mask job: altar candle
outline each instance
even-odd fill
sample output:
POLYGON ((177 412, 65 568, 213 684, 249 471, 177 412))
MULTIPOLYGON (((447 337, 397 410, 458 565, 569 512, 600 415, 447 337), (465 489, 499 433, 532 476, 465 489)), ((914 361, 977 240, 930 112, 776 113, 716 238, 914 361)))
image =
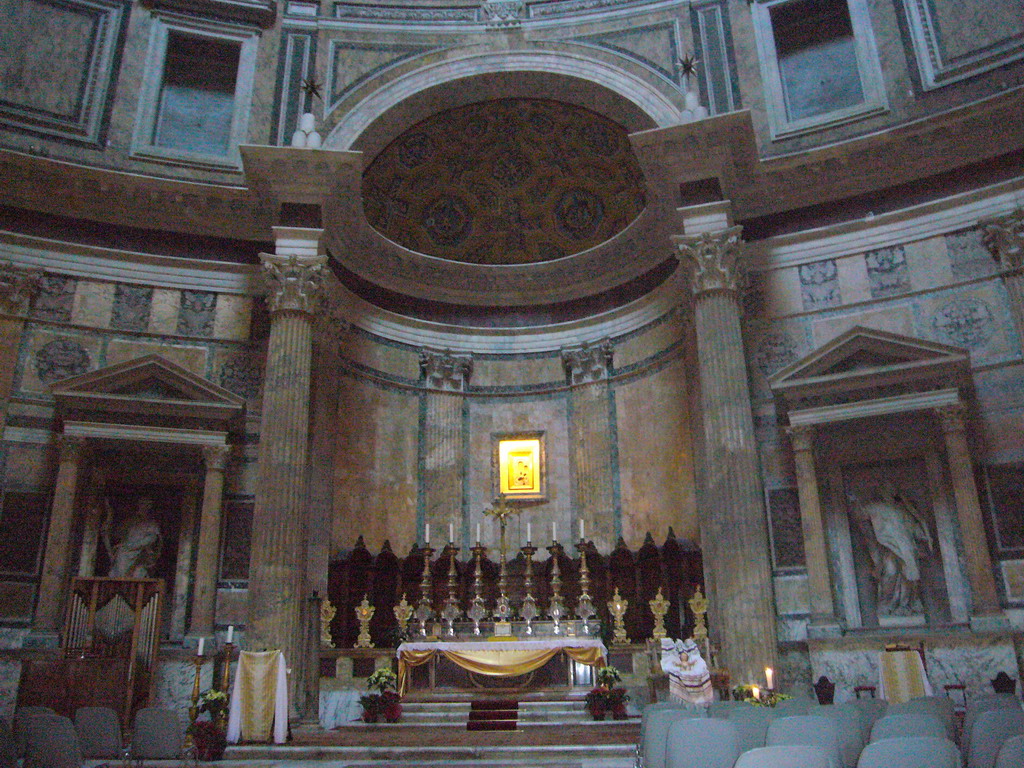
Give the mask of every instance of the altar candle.
POLYGON ((430 524, 426 522, 425 529, 425 544, 429 545, 430 541, 430 524))
POLYGON ((449 542, 453 542, 454 540, 454 527, 453 523, 449 523, 449 542))
POLYGON ((481 539, 481 525, 478 521, 476 528, 476 540, 478 544, 480 543, 481 539))
POLYGON ((774 671, 770 666, 765 668, 766 683, 766 687, 770 690, 774 690, 774 671))
POLYGON ((551 533, 552 543, 557 542, 557 523, 552 520, 551 527, 552 535, 551 533))
POLYGON ((579 535, 581 540, 585 539, 584 528, 584 521, 581 517, 579 520, 579 535))
POLYGON ((233 641, 234 629, 234 625, 229 625, 226 639, 226 643, 231 644, 233 641))
POLYGON ((204 654, 205 638, 201 637, 199 639, 197 653, 198 656, 203 656, 204 654))
POLYGON ((760 689, 756 684, 751 687, 751 696, 756 700, 760 700, 760 689))
POLYGON ((527 530, 526 534, 527 544, 529 544, 532 539, 532 529, 531 524, 529 521, 527 524, 527 530))

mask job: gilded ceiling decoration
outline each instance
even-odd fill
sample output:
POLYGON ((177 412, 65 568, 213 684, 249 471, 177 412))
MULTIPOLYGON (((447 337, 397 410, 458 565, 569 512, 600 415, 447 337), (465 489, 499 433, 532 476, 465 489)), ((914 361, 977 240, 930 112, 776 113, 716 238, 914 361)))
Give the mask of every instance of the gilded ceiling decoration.
POLYGON ((617 234, 639 215, 645 205, 643 176, 623 128, 609 119, 583 108, 549 100, 507 99, 478 103, 436 114, 405 132, 381 152, 363 174, 363 202, 368 221, 385 236, 412 250, 456 261, 479 264, 525 264, 552 260, 591 248, 617 234))

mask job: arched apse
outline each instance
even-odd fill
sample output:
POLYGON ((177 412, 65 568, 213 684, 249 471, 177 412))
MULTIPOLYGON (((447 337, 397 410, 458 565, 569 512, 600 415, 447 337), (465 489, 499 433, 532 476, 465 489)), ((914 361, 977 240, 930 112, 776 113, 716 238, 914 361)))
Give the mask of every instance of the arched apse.
POLYGON ((365 83, 333 111, 338 121, 332 126, 332 115, 327 116, 328 133, 323 146, 328 149, 363 151, 371 159, 406 128, 435 113, 439 103, 448 108, 496 98, 521 97, 544 98, 584 107, 614 120, 631 132, 679 124, 683 96, 675 83, 620 56, 583 45, 548 44, 543 47, 498 52, 474 48, 458 54, 448 51, 418 58, 398 71, 388 71, 365 83))

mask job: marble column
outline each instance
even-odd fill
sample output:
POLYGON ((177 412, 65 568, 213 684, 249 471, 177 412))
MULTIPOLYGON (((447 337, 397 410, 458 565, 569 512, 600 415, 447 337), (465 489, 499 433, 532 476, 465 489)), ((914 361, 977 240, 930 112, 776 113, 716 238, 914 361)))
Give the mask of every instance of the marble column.
POLYGON ((985 242, 998 261, 1001 268, 1004 284, 1007 290, 1019 340, 1024 346, 1024 210, 1019 209, 1010 214, 980 222, 983 229, 985 242))
POLYGON ((302 670, 306 662, 303 647, 304 560, 310 384, 313 319, 320 293, 326 256, 319 254, 320 229, 275 228, 276 254, 261 254, 268 290, 267 298, 271 316, 259 441, 257 490, 253 514, 247 622, 245 642, 248 649, 282 649, 292 673, 288 681, 293 707, 298 701, 296 694, 303 678, 302 670))
POLYGON ((213 634, 221 524, 222 500, 225 468, 230 450, 228 446, 205 446, 203 454, 206 469, 204 479, 199 531, 193 580, 193 592, 189 634, 195 636, 209 636, 213 634))
MULTIPOLYGON (((418 491, 422 504, 422 518, 417 521, 417 541, 424 539, 424 525, 430 523, 438 548, 445 540, 449 524, 453 524, 456 530, 465 533, 468 529, 468 520, 463 520, 463 485, 466 451, 463 434, 463 418, 464 394, 473 368, 471 356, 443 351, 425 349, 420 352, 421 375, 426 389, 421 429, 420 468, 418 491)), ((456 534, 458 540, 462 540, 462 535, 456 534)))
POLYGON ((70 548, 75 517, 75 508, 81 469, 86 447, 83 438, 60 435, 59 440, 59 463, 52 503, 33 630, 33 634, 54 637, 62 630, 63 609, 68 586, 71 557, 70 548))
POLYGON ((571 506, 577 517, 569 521, 569 541, 577 534, 577 520, 585 521, 586 538, 593 541, 599 550, 611 552, 622 532, 620 504, 616 494, 615 473, 617 444, 615 422, 609 388, 609 373, 613 359, 613 346, 610 340, 561 349, 562 362, 571 388, 568 400, 570 469, 572 481, 571 506))
POLYGON ((702 549, 710 603, 708 617, 725 663, 735 684, 762 683, 765 666, 777 667, 776 629, 763 492, 741 329, 740 282, 740 226, 692 235, 672 236, 680 258, 691 270, 700 390, 700 416, 703 426, 698 476, 699 510, 702 549))
POLYGON ((947 460, 955 498, 960 535, 968 578, 972 593, 971 621, 973 626, 979 616, 984 624, 987 617, 1000 617, 1001 613, 991 557, 986 539, 971 455, 966 437, 962 405, 937 408, 937 414, 945 441, 947 460))
POLYGON ((814 455, 814 426, 789 427, 794 458, 811 607, 811 617, 809 632, 816 634, 838 634, 839 627, 836 619, 824 526, 822 516, 819 490, 814 455))

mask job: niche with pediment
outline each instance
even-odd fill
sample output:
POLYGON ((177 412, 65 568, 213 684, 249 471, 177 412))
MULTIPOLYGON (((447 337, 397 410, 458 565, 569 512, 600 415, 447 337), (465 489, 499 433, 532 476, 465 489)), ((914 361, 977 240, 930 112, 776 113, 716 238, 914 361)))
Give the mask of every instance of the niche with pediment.
MULTIPOLYGON (((775 375, 771 383, 782 417, 796 431, 809 435, 813 469, 798 468, 798 483, 817 492, 835 619, 848 628, 883 628, 945 625, 967 621, 967 586, 958 548, 959 532, 956 505, 938 413, 943 408, 959 408, 971 402, 967 352, 958 348, 857 326, 775 375)), ((815 546, 805 538, 805 547, 815 546)))

